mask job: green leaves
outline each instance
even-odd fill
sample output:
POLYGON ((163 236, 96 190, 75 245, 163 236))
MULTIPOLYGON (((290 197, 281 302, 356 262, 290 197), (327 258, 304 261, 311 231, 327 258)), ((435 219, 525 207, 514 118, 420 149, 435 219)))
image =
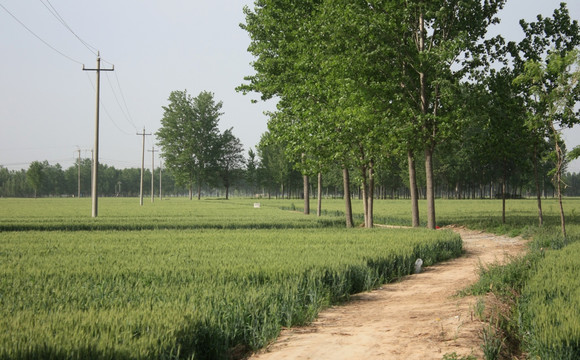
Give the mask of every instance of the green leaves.
POLYGON ((529 93, 531 98, 527 99, 531 108, 529 119, 531 128, 544 128, 550 130, 554 124, 560 127, 567 127, 579 123, 580 119, 575 112, 575 105, 580 99, 580 71, 578 67, 580 63, 580 54, 576 49, 562 54, 555 51, 549 54, 545 61, 540 62, 532 59, 524 63, 523 71, 514 81, 515 85, 523 86, 529 93))
POLYGON ((214 102, 213 93, 202 91, 197 97, 193 98, 184 91, 173 91, 169 97, 169 105, 163 107, 164 113, 161 123, 161 127, 156 134, 161 147, 166 166, 172 171, 180 184, 191 185, 195 179, 199 185, 208 180, 209 170, 215 170, 220 155, 220 138, 218 124, 221 114, 222 102, 214 102))

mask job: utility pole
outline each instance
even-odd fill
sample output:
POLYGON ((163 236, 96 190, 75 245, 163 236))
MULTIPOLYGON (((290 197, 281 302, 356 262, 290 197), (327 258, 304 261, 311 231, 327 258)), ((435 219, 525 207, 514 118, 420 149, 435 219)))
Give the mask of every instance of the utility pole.
POLYGON ((140 206, 143 206, 143 184, 144 168, 144 164, 145 144, 145 136, 152 135, 150 134, 145 133, 145 128, 143 128, 143 132, 142 133, 138 133, 136 134, 142 136, 142 164, 141 169, 140 190, 140 206))
POLYGON ((160 158, 160 162, 159 173, 160 171, 159 178, 159 199, 162 200, 162 161, 160 158))
POLYGON ((154 158, 155 152, 158 152, 155 149, 153 145, 152 150, 149 150, 147 151, 152 153, 152 164, 151 183, 151 201, 153 204, 154 200, 154 158))
POLYGON ((78 195, 77 195, 79 199, 81 196, 81 150, 80 148, 76 151, 78 151, 78 195))
POLYGON ((93 162, 91 190, 92 198, 92 217, 98 217, 98 168, 99 146, 99 119, 100 97, 100 71, 114 71, 114 66, 110 69, 101 69, 100 62, 101 60, 99 51, 97 54, 97 69, 86 69, 83 64, 83 71, 96 71, 97 76, 96 87, 96 112, 95 129, 94 152, 94 157, 93 162))

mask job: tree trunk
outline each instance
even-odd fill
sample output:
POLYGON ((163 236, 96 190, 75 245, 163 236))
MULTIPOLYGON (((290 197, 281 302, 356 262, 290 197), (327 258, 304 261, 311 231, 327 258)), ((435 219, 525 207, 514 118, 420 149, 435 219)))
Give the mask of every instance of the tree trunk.
POLYGON ((345 166, 343 169, 343 178, 344 194, 345 204, 346 226, 348 228, 353 228, 354 224, 352 214, 351 196, 350 191, 350 186, 349 171, 345 166))
POLYGON ((436 229, 435 212, 435 198, 434 189, 433 166, 433 149, 426 149, 425 154, 426 185, 427 211, 427 228, 432 229, 436 229))
POLYGON ((192 200, 193 198, 193 185, 191 182, 189 185, 189 200, 192 200))
POLYGON ((225 199, 228 200, 229 198, 229 186, 230 185, 226 186, 225 199))
POLYGON ((561 172, 559 171, 557 175, 557 182, 558 180, 557 189, 558 193, 559 205, 561 221, 561 226, 562 234, 565 240, 567 237, 566 230, 565 217, 563 207, 562 199, 561 182, 561 172))
MULTIPOLYGON (((419 71, 420 88, 421 112, 424 117, 427 113, 427 102, 426 83, 425 74, 423 71, 419 71)), ((419 41, 419 53, 423 53, 425 47, 424 42, 425 31, 424 16, 422 10, 420 10, 419 19, 419 35, 418 33, 419 41)), ((431 157, 432 153, 427 151, 425 160, 427 185, 427 192, 431 192, 430 195, 434 195, 432 193, 433 188, 428 185, 432 184, 432 171, 429 170, 430 167, 432 169, 431 163, 432 159, 431 157)), ((435 209, 430 205, 430 198, 427 199, 428 203, 428 228, 434 228, 434 216, 432 217, 430 212, 435 209)))
POLYGON ((309 178, 307 175, 303 175, 303 182, 304 202, 304 214, 309 216, 310 212, 310 201, 309 188, 309 178))
POLYGON ((373 162, 371 161, 368 171, 368 191, 367 198, 368 196, 367 205, 367 219, 366 228, 373 228, 374 224, 373 218, 374 214, 373 210, 374 204, 374 175, 373 162))
POLYGON ((319 171, 318 176, 318 180, 317 199, 317 216, 320 217, 321 215, 322 194, 322 175, 319 171))
POLYGON ((410 192, 412 207, 412 227, 419 227, 420 225, 419 215, 418 196, 418 192, 416 178, 416 172, 414 155, 412 150, 408 150, 408 158, 409 176, 410 192))
POLYGON ((538 211, 539 227, 543 227, 543 222, 542 203, 541 196, 540 183, 538 173, 538 162, 537 145, 537 141, 534 145, 534 176, 536 188, 536 192, 537 200, 538 211))
POLYGON ((361 169, 362 184, 359 198, 361 198, 362 196, 363 204, 364 226, 368 228, 368 196, 367 198, 368 190, 368 185, 367 170, 366 166, 362 166, 361 169))
MULTIPOLYGON (((562 150, 558 142, 559 139, 558 136, 555 136, 555 142, 557 161, 557 166, 555 178, 556 178, 557 192, 559 203, 560 214, 561 222, 561 226, 562 234, 565 240, 567 238, 565 222, 565 217, 563 208, 562 197, 562 191, 561 186, 562 182, 561 178, 562 172, 562 168, 564 160, 564 155, 562 150)), ((557 134, 553 124, 552 125, 553 134, 557 134)))
POLYGON ((505 170, 504 168, 504 173, 502 179, 502 224, 505 224, 506 220, 506 195, 506 179, 505 170))
POLYGON ((201 182, 199 182, 198 186, 197 199, 200 200, 201 198, 201 182))

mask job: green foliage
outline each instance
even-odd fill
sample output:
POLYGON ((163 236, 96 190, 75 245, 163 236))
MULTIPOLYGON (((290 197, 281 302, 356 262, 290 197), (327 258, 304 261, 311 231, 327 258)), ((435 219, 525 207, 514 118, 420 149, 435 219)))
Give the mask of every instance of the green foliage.
POLYGON ((192 204, 184 199, 172 199, 147 207, 138 207, 134 199, 103 199, 101 217, 95 219, 78 215, 80 207, 90 205, 76 199, 26 200, 0 199, 0 216, 3 227, 0 248, 0 357, 13 359, 40 358, 100 359, 105 358, 169 358, 226 359, 262 347, 277 335, 281 327, 304 324, 313 320, 321 308, 346 300, 352 293, 364 291, 412 272, 414 262, 419 256, 429 264, 461 254, 461 238, 448 231, 361 229, 350 230, 323 227, 333 223, 332 217, 319 218, 280 210, 275 202, 254 209, 251 201, 203 201, 192 204), (90 231, 78 230, 92 225, 96 227, 90 231), (51 231, 29 230, 35 228, 51 231))
POLYGON ((482 334, 483 345, 481 346, 483 351, 485 360, 495 360, 499 359, 499 358, 503 344, 503 340, 493 324, 489 324, 484 327, 482 334))
POLYGON ((505 265, 495 264, 480 267, 478 282, 466 289, 465 292, 474 295, 483 295, 491 291, 498 295, 505 297, 511 296, 514 292, 519 293, 523 288, 528 278, 530 272, 534 267, 539 258, 537 255, 535 258, 528 256, 527 257, 513 258, 505 265))
POLYGON ((191 186, 195 180, 198 186, 198 199, 200 195, 201 185, 206 183, 218 167, 218 162, 222 154, 222 147, 218 124, 221 114, 222 102, 215 102, 213 93, 202 91, 197 97, 192 97, 185 91, 171 91, 168 105, 163 107, 164 113, 161 122, 162 126, 156 133, 165 161, 166 166, 171 169, 180 184, 191 186))
POLYGON ((580 156, 580 146, 576 146, 575 148, 568 152, 567 157, 568 161, 571 161, 579 158, 580 156))
POLYGON ((28 171, 26 173, 26 177, 27 181, 34 190, 34 197, 36 198, 40 189, 42 183, 45 176, 44 171, 44 165, 37 161, 35 161, 30 164, 28 171))
POLYGON ((218 170, 222 183, 226 189, 226 199, 229 199, 229 189, 236 181, 242 177, 242 173, 245 160, 243 154, 243 147, 239 139, 233 135, 232 131, 233 127, 224 131, 219 138, 219 145, 218 149, 219 153, 218 162, 218 170))
POLYGON ((474 307, 474 313, 476 316, 478 318, 483 321, 484 320, 485 320, 484 314, 485 310, 485 301, 482 297, 478 297, 477 300, 477 301, 474 307))

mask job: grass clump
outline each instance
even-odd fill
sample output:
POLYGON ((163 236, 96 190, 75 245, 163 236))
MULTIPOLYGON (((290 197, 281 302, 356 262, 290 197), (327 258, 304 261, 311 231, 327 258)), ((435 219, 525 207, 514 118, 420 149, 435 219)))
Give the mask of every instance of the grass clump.
POLYGON ((478 359, 474 356, 472 355, 467 355, 461 356, 454 352, 453 353, 445 354, 442 359, 443 360, 476 360, 478 359))

